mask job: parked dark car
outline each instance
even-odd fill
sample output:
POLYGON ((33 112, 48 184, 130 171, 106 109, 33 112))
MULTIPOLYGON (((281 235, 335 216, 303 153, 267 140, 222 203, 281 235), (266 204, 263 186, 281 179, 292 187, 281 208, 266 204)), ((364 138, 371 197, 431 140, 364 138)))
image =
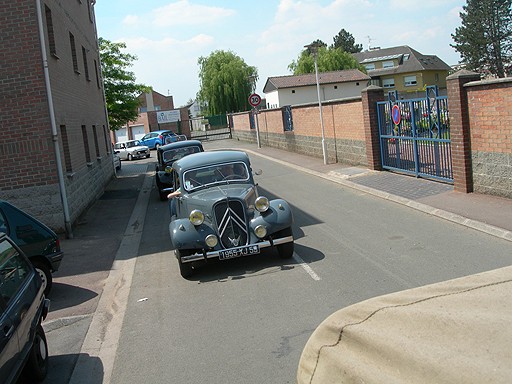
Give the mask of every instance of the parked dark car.
POLYGON ((201 141, 195 140, 188 140, 186 141, 180 141, 162 146, 157 149, 157 162, 155 178, 160 200, 164 201, 167 200, 167 196, 171 188, 174 188, 172 173, 172 164, 176 161, 188 155, 204 151, 201 141))
POLYGON ((198 153, 184 158, 173 163, 174 185, 180 188, 181 196, 175 197, 176 209, 172 214, 169 230, 172 245, 179 264, 181 275, 186 278, 191 275, 196 267, 206 262, 210 258, 224 260, 251 255, 257 255, 265 248, 276 248, 282 259, 293 256, 294 242, 292 231, 293 216, 290 205, 284 200, 280 199, 271 200, 258 194, 257 186, 254 181, 249 156, 243 151, 214 151, 198 153))
POLYGON ((0 232, 6 233, 23 251, 34 266, 41 277, 46 295, 50 292, 52 285, 52 273, 58 270, 63 257, 63 253, 60 247, 60 241, 57 235, 52 230, 35 218, 4 200, 0 200, 0 232))
POLYGON ((49 300, 45 298, 42 280, 20 248, 6 235, 0 232, 0 381, 4 384, 11 384, 16 383, 21 374, 29 382, 40 382, 45 378, 48 368, 48 347, 44 331, 40 322, 46 317, 49 307, 49 300))

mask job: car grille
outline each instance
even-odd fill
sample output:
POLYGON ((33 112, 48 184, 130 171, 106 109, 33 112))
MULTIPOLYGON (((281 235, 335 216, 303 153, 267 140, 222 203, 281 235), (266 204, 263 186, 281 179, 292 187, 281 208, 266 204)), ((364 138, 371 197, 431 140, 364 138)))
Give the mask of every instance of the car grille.
POLYGON ((231 248, 241 246, 248 244, 248 230, 246 222, 245 211, 243 203, 238 200, 224 200, 214 205, 214 213, 217 226, 219 231, 219 235, 221 243, 224 248, 231 248))

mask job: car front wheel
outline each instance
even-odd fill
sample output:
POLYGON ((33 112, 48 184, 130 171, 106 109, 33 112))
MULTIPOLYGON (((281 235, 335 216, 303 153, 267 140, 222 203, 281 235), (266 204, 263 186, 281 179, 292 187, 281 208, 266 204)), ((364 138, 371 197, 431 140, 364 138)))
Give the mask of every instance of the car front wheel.
POLYGON ((181 257, 184 256, 191 254, 191 252, 189 252, 182 250, 176 250, 175 252, 178 260, 179 265, 180 273, 183 278, 187 278, 191 276, 193 273, 192 263, 184 263, 181 261, 181 257))
POLYGON ((33 344, 23 373, 26 378, 30 380, 30 382, 34 381, 39 382, 45 379, 48 369, 48 346, 44 331, 40 323, 37 328, 33 344))
POLYGON ((35 261, 33 264, 36 270, 36 272, 40 275, 43 285, 44 289, 44 293, 47 297, 52 287, 52 277, 50 269, 47 265, 40 261, 35 261))
MULTIPOLYGON (((294 243, 292 240, 291 242, 285 243, 277 246, 277 249, 280 257, 284 259, 293 257, 294 247, 294 243)), ((278 233, 276 237, 278 238, 292 236, 292 230, 290 227, 279 232, 278 233)))

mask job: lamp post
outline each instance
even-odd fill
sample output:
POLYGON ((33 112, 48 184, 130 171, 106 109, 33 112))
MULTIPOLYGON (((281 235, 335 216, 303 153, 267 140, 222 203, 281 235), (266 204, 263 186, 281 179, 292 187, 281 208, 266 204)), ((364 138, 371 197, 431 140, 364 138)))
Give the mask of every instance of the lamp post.
POLYGON ((321 130, 322 138, 322 147, 323 159, 324 165, 328 164, 327 159, 327 154, 325 138, 325 132, 323 119, 322 106, 320 92, 319 80, 318 69, 317 61, 318 49, 320 45, 316 43, 314 43, 304 46, 304 47, 309 49, 313 54, 314 58, 315 71, 316 81, 317 93, 320 115, 321 130))

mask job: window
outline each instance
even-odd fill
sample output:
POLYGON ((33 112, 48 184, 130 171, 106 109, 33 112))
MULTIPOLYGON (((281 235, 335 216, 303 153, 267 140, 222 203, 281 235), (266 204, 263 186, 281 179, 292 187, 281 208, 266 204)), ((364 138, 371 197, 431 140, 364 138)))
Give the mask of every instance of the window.
POLYGON ((373 63, 371 64, 366 64, 365 67, 366 70, 374 70, 375 68, 375 64, 373 63))
POLYGON ((64 155, 64 159, 66 172, 71 173, 72 171, 71 157, 70 154, 69 143, 66 126, 61 124, 60 128, 63 147, 64 155))
POLYGON ((82 52, 84 68, 85 76, 87 81, 90 81, 89 71, 88 70, 87 57, 87 53, 86 49, 82 46, 82 52))
POLYGON ((292 90, 291 93, 294 94, 295 92, 295 90, 292 90))
POLYGON ((100 158, 99 143, 98 144, 97 130, 95 125, 92 126, 93 132, 93 138, 95 146, 96 157, 99 158, 100 158))
POLYGON ((47 32, 49 45, 50 54, 54 56, 56 56, 56 49, 54 33, 53 26, 52 14, 50 9, 45 4, 45 15, 47 28, 47 32))
POLYGON ((404 62, 405 61, 409 60, 410 54, 405 54, 403 58, 404 62))
POLYGON ((404 79, 404 86, 413 86, 417 84, 417 82, 416 75, 412 76, 405 76, 404 79))
POLYGON ((392 61, 386 61, 382 63, 382 68, 390 68, 394 67, 394 62, 392 61))
POLYGON ((338 86, 336 85, 334 85, 334 89, 338 89, 338 86))
POLYGON ((97 62, 98 61, 94 60, 94 66, 96 78, 97 88, 100 89, 100 84, 98 68, 97 62))
POLYGON ((109 147, 109 142, 108 136, 105 125, 103 125, 103 134, 105 142, 106 152, 108 155, 111 151, 111 144, 109 147))
POLYGON ((85 156, 86 158, 86 162, 89 163, 91 162, 91 158, 90 153, 88 138, 87 130, 85 125, 82 125, 81 128, 82 132, 82 136, 84 145, 85 156))
POLYGON ((30 267, 28 263, 19 253, 9 241, 5 240, 0 243, 0 290, 2 299, 4 299, 7 305, 23 285, 30 271, 30 267))
POLYGON ((394 78, 387 78, 389 79, 384 79, 382 80, 382 84, 383 88, 391 88, 395 87, 395 85, 394 78))
POLYGON ((77 55, 76 51, 75 40, 74 35, 71 33, 69 33, 70 44, 74 71, 79 74, 78 67, 77 55))

